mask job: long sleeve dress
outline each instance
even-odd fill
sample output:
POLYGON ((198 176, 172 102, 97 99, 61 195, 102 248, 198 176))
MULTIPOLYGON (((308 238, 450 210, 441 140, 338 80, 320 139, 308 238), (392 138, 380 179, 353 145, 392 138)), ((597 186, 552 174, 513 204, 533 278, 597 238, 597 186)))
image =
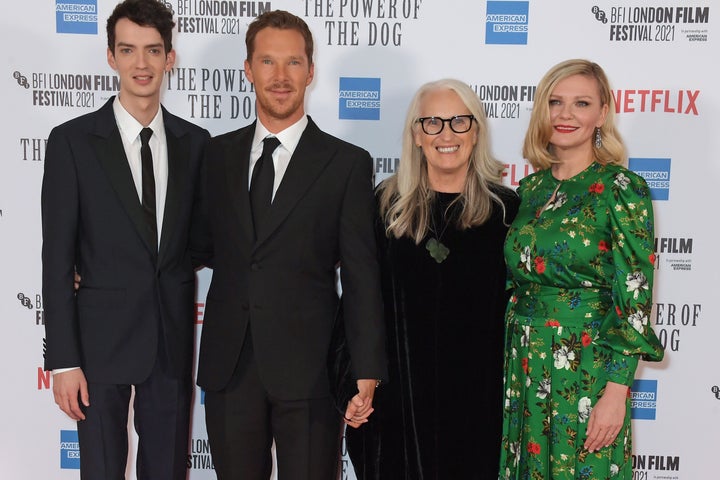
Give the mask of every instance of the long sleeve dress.
POLYGON ((607 381, 631 386, 639 359, 658 361, 663 358, 663 349, 649 322, 652 305, 654 258, 653 211, 648 187, 642 178, 623 167, 594 163, 574 177, 561 181, 554 178, 550 169, 538 171, 522 180, 518 190, 522 204, 507 237, 505 251, 512 294, 506 314, 506 328, 503 429, 499 479, 551 480, 630 479, 632 475, 631 461, 630 400, 628 396, 624 427, 610 446, 591 454, 583 448, 590 412, 602 395, 607 381))
MULTIPOLYGON (((388 344, 389 381, 377 390, 373 404, 375 410, 368 422, 359 429, 348 428, 346 432, 348 449, 358 480, 486 480, 495 476, 498 468, 497 446, 501 435, 503 319, 508 297, 505 287, 506 269, 502 250, 506 232, 517 210, 518 197, 508 188, 496 187, 505 207, 505 211, 496 203, 490 219, 480 226, 461 231, 447 222, 444 213, 457 194, 436 193, 433 207, 435 231, 427 237, 436 236, 450 251, 440 263, 429 254, 425 238, 419 245, 409 238, 387 238, 381 221, 378 230, 388 344)), ((447 218, 453 218, 456 212, 452 206, 447 218)))

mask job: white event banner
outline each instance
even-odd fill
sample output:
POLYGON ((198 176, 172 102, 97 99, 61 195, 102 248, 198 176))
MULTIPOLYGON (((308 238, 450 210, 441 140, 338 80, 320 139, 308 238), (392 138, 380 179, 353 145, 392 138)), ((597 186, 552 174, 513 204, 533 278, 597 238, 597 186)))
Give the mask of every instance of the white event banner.
MULTIPOLYGON (((254 91, 243 70, 245 30, 254 17, 269 9, 285 9, 305 19, 315 37, 315 77, 307 96, 306 109, 322 129, 367 149, 374 157, 376 182, 395 172, 399 160, 402 124, 410 98, 423 82, 454 76, 472 86, 484 103, 489 118, 493 153, 506 164, 505 183, 513 187, 533 170, 520 155, 538 80, 551 65, 570 58, 588 58, 602 65, 611 80, 619 127, 628 147, 630 168, 644 176, 651 187, 656 218, 657 272, 652 321, 667 353, 660 364, 641 364, 633 391, 634 479, 698 480, 718 477, 716 433, 720 427, 720 378, 716 366, 720 324, 717 303, 712 300, 720 283, 718 255, 711 247, 720 234, 713 194, 720 177, 720 59, 718 2, 533 0, 525 1, 451 0, 166 0, 176 17, 174 41, 178 61, 164 83, 163 104, 172 112, 204 127, 215 135, 249 124, 254 118, 254 91)), ((117 2, 113 0, 29 0, 6 3, 0 23, 4 65, 0 80, 4 108, 0 116, 0 264, 5 272, 0 279, 0 315, 5 333, 0 338, 0 364, 5 372, 5 394, 1 396, 0 477, 15 479, 79 479, 76 425, 54 406, 51 377, 42 368, 44 327, 41 270, 40 192, 46 139, 53 126, 98 108, 118 90, 118 79, 106 60, 105 21, 117 2)), ((196 388, 193 410, 192 436, 188 457, 189 480, 215 479, 204 419, 203 392, 196 388)), ((197 339, 201 334, 205 298, 212 271, 198 272, 197 339)), ((349 460, 344 456, 341 479, 355 480, 349 460)), ((131 459, 127 478, 136 479, 131 459)), ((484 461, 480 455, 466 462, 484 461)))

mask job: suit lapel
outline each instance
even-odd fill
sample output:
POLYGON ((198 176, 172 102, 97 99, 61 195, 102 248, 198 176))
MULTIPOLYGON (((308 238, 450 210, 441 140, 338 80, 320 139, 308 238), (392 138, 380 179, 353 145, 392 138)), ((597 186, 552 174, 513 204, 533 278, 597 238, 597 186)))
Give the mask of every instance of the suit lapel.
POLYGON ((257 234, 256 248, 272 234, 290 213, 324 169, 332 157, 334 151, 330 149, 327 143, 321 140, 322 133, 310 118, 308 124, 292 156, 287 169, 279 186, 270 209, 268 213, 269 217, 257 234))
POLYGON ((229 140, 223 153, 224 170, 226 177, 231 206, 234 210, 236 216, 239 220, 241 233, 249 243, 253 243, 254 233, 248 188, 249 182, 249 162, 254 132, 254 124, 241 130, 229 140))
POLYGON ((190 158, 190 138, 187 132, 179 131, 177 123, 163 107, 163 121, 165 126, 168 160, 168 179, 159 252, 159 265, 161 265, 172 237, 172 233, 176 227, 182 200, 182 189, 187 180, 190 158))
POLYGON ((153 256, 157 256, 157 246, 144 218, 142 207, 134 182, 125 152, 119 130, 116 123, 112 107, 113 97, 98 112, 96 126, 91 138, 91 142, 99 161, 106 173, 111 185, 145 245, 153 256))

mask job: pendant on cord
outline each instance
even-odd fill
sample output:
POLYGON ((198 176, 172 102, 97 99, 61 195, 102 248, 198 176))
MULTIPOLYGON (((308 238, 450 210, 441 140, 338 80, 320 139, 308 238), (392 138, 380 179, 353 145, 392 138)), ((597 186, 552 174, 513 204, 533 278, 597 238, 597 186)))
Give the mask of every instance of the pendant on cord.
POLYGON ((432 258, 438 263, 442 263, 446 259, 450 252, 450 250, 441 242, 437 239, 433 237, 433 238, 428 239, 425 246, 429 253, 432 258))

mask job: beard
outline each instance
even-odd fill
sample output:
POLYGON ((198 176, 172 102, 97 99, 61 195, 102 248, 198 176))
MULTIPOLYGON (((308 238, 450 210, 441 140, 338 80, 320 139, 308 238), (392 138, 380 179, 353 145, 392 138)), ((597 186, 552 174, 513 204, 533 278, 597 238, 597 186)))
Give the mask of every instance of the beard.
POLYGON ((300 95, 296 89, 291 86, 287 85, 276 84, 269 87, 260 95, 256 94, 257 109, 262 111, 270 117, 279 120, 283 120, 295 115, 298 111, 303 109, 304 103, 304 95, 300 95), (278 101, 270 91, 273 89, 283 89, 288 90, 291 94, 286 98, 278 101))

